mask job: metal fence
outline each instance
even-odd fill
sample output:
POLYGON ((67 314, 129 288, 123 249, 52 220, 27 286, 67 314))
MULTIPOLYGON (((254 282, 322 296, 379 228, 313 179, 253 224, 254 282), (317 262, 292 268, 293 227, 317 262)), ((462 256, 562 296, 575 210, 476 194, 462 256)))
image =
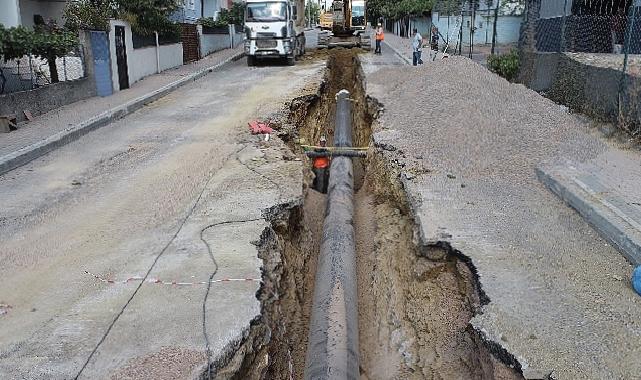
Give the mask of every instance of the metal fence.
MULTIPOLYGON (((5 94, 36 89, 45 86, 49 85, 53 82, 48 59, 32 55, 5 62, 0 59, 0 94, 5 94)), ((82 46, 79 46, 65 56, 56 58, 55 64, 59 82, 70 81, 81 79, 86 76, 86 64, 82 46)))
POLYGON ((531 3, 538 8, 528 14, 532 19, 528 20, 524 33, 525 45, 527 49, 540 53, 560 53, 561 57, 556 68, 557 82, 566 84, 566 91, 575 91, 564 95, 559 87, 553 88, 555 100, 566 101, 572 107, 588 113, 605 116, 607 119, 619 121, 620 126, 637 136, 641 131, 641 107, 639 103, 641 99, 641 0, 635 0, 538 0, 531 3), (584 86, 582 92, 573 87, 584 86))

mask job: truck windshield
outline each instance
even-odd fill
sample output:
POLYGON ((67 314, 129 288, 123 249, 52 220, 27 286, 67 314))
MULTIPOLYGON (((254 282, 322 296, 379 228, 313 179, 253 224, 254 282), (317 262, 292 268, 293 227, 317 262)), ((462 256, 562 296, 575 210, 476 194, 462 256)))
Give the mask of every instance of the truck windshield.
POLYGON ((356 6, 356 5, 352 7, 352 17, 361 17, 365 15, 365 11, 364 6, 358 5, 360 6, 356 6))
POLYGON ((287 4, 283 2, 265 2, 261 3, 248 3, 247 6, 246 21, 251 22, 278 21, 286 21, 287 13, 287 4))

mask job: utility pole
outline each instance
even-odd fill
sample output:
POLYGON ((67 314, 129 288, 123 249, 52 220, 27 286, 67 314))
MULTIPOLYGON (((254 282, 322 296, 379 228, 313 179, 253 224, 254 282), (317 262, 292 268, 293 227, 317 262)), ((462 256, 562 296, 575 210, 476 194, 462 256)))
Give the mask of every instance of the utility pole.
POLYGON ((469 58, 472 59, 473 55, 474 33, 475 29, 475 19, 476 9, 475 2, 474 0, 470 1, 472 9, 471 12, 470 33, 470 43, 469 54, 469 58))
POLYGON ((500 3, 500 0, 496 0, 497 2, 494 11, 493 31, 492 40, 491 54, 494 55, 496 46, 497 30, 498 19, 500 3))
POLYGON ((561 31, 560 41, 559 48, 559 52, 561 52, 565 51, 566 45, 565 31, 566 31, 567 8, 568 0, 565 0, 563 10, 562 22, 561 31))

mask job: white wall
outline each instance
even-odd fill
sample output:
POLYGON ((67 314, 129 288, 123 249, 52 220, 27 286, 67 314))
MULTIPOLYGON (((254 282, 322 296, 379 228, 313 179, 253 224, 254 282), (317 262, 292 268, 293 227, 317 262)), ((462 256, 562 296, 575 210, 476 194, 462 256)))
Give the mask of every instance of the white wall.
POLYGON ((199 37, 200 41, 201 56, 203 57, 208 55, 214 52, 229 48, 230 46, 230 36, 227 34, 203 34, 201 33, 199 37))
POLYGON ((131 85, 145 77, 168 69, 177 67, 183 65, 183 52, 182 43, 159 46, 157 55, 157 48, 153 46, 137 49, 133 49, 132 33, 130 25, 127 22, 119 20, 111 20, 109 37, 112 74, 112 82, 114 91, 119 91, 119 81, 116 56, 115 51, 115 26, 125 26, 125 42, 128 64, 128 70, 129 84, 131 85))
MULTIPOLYGON (((467 47, 470 42, 470 27, 471 17, 449 16, 449 32, 448 29, 448 16, 441 16, 439 19, 439 15, 436 11, 431 20, 445 38, 449 35, 451 45, 454 46, 459 38, 459 30, 462 20, 463 28, 463 39, 462 44, 467 47)), ((497 24, 497 43, 502 44, 516 43, 519 39, 520 29, 523 17, 519 16, 499 16, 497 24)), ((490 44, 492 40, 494 16, 488 17, 484 14, 478 14, 475 18, 475 23, 476 29, 474 35, 474 44, 490 44)))
POLYGON ((181 66, 183 63, 183 48, 182 43, 175 43, 177 44, 166 45, 162 45, 159 47, 160 67, 160 71, 162 71, 173 68, 181 66))
POLYGON ((2 0, 0 7, 0 24, 2 24, 6 27, 12 27, 20 25, 20 12, 18 0, 2 0))
MULTIPOLYGON (((64 23, 63 16, 65 6, 65 2, 55 1, 47 1, 49 2, 30 0, 20 0, 19 5, 22 25, 28 27, 34 27, 34 15, 41 15, 45 20, 54 19, 58 25, 62 25, 64 23)), ((10 0, 1 0, 4 1, 12 1, 10 0)))
POLYGON ((234 33, 233 36, 233 47, 235 48, 239 46, 244 42, 245 34, 243 33, 234 33))
POLYGON ((183 65, 183 52, 182 43, 168 45, 160 45, 158 51, 158 60, 155 46, 134 49, 128 59, 129 63, 128 68, 130 85, 150 75, 183 65))
POLYGON ((128 53, 128 68, 130 85, 147 76, 157 73, 156 47, 152 46, 153 47, 146 47, 137 49, 133 49, 131 54, 128 53))

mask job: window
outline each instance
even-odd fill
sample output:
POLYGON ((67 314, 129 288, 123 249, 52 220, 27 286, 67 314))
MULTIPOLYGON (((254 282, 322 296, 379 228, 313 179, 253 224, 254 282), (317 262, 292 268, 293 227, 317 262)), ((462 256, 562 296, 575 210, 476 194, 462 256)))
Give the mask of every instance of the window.
POLYGON ((361 17, 365 16, 365 10, 364 6, 359 6, 361 5, 356 6, 356 5, 352 7, 352 17, 361 17))
POLYGON ((263 3, 247 3, 247 22, 266 21, 287 21, 287 3, 283 2, 267 2, 263 3))

